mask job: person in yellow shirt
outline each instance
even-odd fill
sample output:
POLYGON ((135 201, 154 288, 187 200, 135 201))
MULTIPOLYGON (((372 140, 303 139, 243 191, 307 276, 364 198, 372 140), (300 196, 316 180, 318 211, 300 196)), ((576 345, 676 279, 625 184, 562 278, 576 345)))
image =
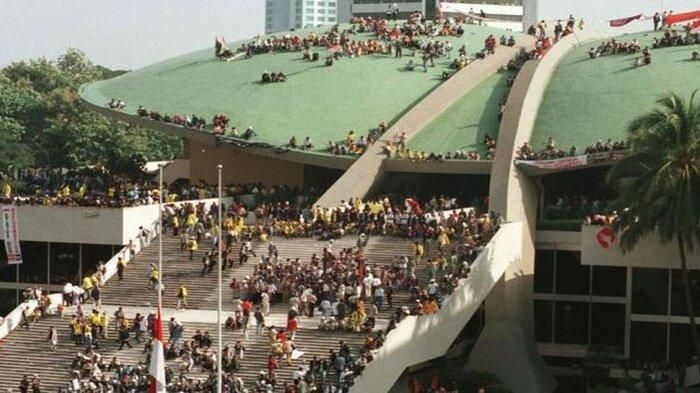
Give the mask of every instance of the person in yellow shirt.
POLYGON ((78 191, 78 195, 81 199, 84 198, 86 191, 86 185, 84 184, 82 184, 79 189, 78 191))
POLYGON ((176 310, 184 309, 188 306, 187 301, 188 293, 188 289, 184 284, 179 287, 177 294, 177 301, 176 310))
POLYGON ((100 327, 102 332, 103 338, 107 339, 109 336, 108 332, 109 322, 110 320, 108 315, 103 311, 100 315, 100 327))
POLYGON ((58 195, 62 198, 66 198, 70 197, 71 192, 70 188, 66 183, 60 190, 60 194, 58 195))
POLYGON ((189 251, 189 260, 191 261, 193 260, 194 252, 198 250, 198 244, 196 238, 197 237, 191 236, 187 244, 187 247, 189 251))
POLYGON ((84 291, 84 301, 86 301, 90 300, 93 286, 93 282, 90 276, 87 276, 83 278, 82 284, 82 288, 84 291))
POLYGON ((156 287, 159 281, 159 273, 158 269, 155 265, 151 264, 151 269, 149 275, 149 280, 152 289, 156 289, 156 287))
POLYGON ((445 250, 445 246, 446 247, 450 244, 450 240, 448 235, 445 230, 442 230, 438 236, 438 247, 441 252, 445 250))
POLYGON ((11 198, 12 194, 12 188, 9 182, 10 181, 7 181, 3 182, 2 192, 3 198, 7 199, 11 198))
POLYGON ((424 254, 424 248, 422 244, 418 241, 415 241, 414 244, 413 249, 415 264, 417 266, 419 265, 424 254))

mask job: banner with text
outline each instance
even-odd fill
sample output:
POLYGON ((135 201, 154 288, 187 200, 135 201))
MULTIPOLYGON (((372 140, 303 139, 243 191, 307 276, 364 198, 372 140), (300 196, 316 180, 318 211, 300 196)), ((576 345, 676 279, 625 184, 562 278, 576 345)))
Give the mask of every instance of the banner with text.
POLYGON ((2 217, 1 221, 5 247, 7 256, 8 264, 22 264, 22 259, 20 245, 19 232, 17 220, 17 211, 15 205, 2 205, 0 208, 0 214, 2 217))

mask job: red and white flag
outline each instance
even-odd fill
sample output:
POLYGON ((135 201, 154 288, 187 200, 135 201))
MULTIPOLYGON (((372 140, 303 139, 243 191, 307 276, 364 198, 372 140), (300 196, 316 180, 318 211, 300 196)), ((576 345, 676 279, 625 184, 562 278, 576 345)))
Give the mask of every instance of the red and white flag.
POLYGON ((609 22, 611 27, 620 27, 624 26, 632 21, 640 19, 642 17, 642 13, 634 16, 630 17, 611 20, 609 22))
POLYGON ((149 390, 149 393, 166 393, 165 367, 163 336, 161 320, 161 313, 159 309, 153 325, 153 338, 151 358, 149 373, 151 377, 151 382, 149 390))
POLYGON ((412 198, 409 198, 405 199, 405 205, 409 213, 414 213, 418 215, 422 215, 423 214, 423 210, 421 207, 419 202, 412 198))

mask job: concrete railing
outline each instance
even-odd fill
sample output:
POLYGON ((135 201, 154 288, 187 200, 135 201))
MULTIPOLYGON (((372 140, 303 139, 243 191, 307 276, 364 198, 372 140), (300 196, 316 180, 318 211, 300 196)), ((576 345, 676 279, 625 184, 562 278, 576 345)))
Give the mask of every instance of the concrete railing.
MULTIPOLYGON (((118 258, 122 258, 127 263, 131 261, 131 249, 136 256, 143 248, 149 244, 154 236, 142 242, 138 237, 131 238, 124 247, 105 263, 106 272, 104 278, 105 283, 116 274, 118 258)), ((33 312, 38 305, 37 300, 31 300, 23 302, 19 305, 5 317, 0 325, 0 341, 5 337, 20 324, 22 318, 22 314, 27 308, 29 312, 33 312)), ((146 205, 138 208, 149 208, 149 210, 155 209, 155 214, 151 215, 145 215, 145 220, 151 220, 146 222, 140 221, 141 225, 145 228, 152 234, 156 234, 160 233, 160 222, 158 218, 158 205, 146 205)), ((197 204, 204 202, 207 208, 213 203, 218 202, 216 198, 176 202, 164 204, 164 206, 180 206, 187 203, 197 204)), ((58 306, 63 303, 63 297, 62 293, 55 293, 48 296, 52 300, 48 312, 54 312, 58 306)), ((144 212, 136 211, 130 211, 134 218, 144 212)), ((227 204, 231 203, 232 198, 224 198, 222 203, 227 204)), ((134 208, 124 208, 127 209, 136 209, 134 208)))
POLYGON ((384 344, 377 352, 373 362, 369 363, 361 376, 356 379, 352 392, 387 393, 406 368, 444 355, 456 339, 460 332, 480 306, 493 287, 509 266, 520 258, 520 248, 522 225, 518 223, 503 224, 472 265, 468 277, 462 280, 451 296, 444 301, 441 310, 436 314, 421 316, 410 316, 398 324, 396 329, 389 333, 384 344))

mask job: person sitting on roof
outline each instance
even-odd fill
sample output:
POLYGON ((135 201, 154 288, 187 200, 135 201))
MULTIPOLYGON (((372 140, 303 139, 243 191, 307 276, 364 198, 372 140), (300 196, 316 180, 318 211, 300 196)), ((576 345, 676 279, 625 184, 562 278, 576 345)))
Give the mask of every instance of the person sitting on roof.
POLYGON ((304 150, 309 150, 313 148, 313 144, 309 136, 306 136, 303 143, 301 147, 304 150))
POLYGON ((269 75, 268 71, 264 71, 262 75, 261 81, 263 84, 268 83, 270 83, 272 79, 270 73, 269 75))
POLYGON ((691 59, 695 61, 698 60, 700 60, 700 53, 696 48, 691 54, 691 59))
POLYGON ((288 146, 291 148, 296 148, 298 147, 297 142, 296 136, 292 136, 289 141, 288 146))
POLYGON ((325 60, 325 65, 330 67, 331 66, 332 66, 334 61, 334 57, 332 56, 327 56, 325 60))
POLYGON ((413 60, 408 60, 410 61, 406 64, 405 69, 408 71, 414 71, 415 67, 413 60))
POLYGON ((242 136, 242 138, 247 140, 257 136, 257 134, 253 128, 253 127, 251 124, 245 131, 242 136))
POLYGON ((510 47, 511 47, 515 46, 516 42, 514 37, 515 36, 511 35, 508 40, 506 45, 510 47))
POLYGON ((282 72, 278 72, 277 75, 277 82, 285 82, 287 78, 286 79, 286 75, 282 72))

